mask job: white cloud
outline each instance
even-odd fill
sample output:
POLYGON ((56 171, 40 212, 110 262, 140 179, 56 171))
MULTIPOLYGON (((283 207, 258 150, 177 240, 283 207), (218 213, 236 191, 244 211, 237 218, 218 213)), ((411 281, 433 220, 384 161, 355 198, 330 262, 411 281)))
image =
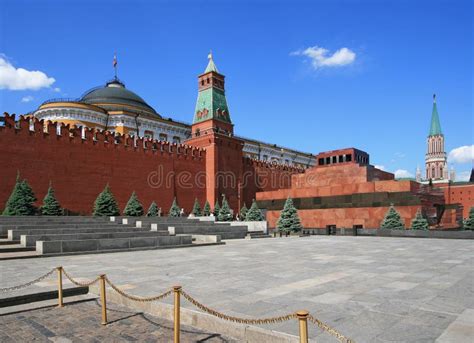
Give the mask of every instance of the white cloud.
POLYGON ((381 165, 374 165, 375 168, 379 169, 384 171, 385 170, 385 166, 381 165))
POLYGON ((40 71, 31 71, 21 68, 16 68, 8 61, 4 57, 0 56, 0 89, 19 90, 36 90, 49 87, 55 82, 54 78, 48 76, 44 73, 40 71))
POLYGON ((356 53, 345 47, 342 48, 336 51, 331 55, 327 49, 316 46, 312 46, 314 47, 309 47, 304 50, 300 50, 290 53, 290 55, 299 56, 304 56, 308 57, 311 61, 312 67, 315 69, 326 67, 338 67, 348 65, 354 62, 356 57, 356 53))
POLYGON ((58 93, 62 91, 61 90, 59 87, 55 87, 53 90, 53 91, 58 93))
POLYGON ((450 163, 472 163, 474 160, 474 145, 470 145, 472 146, 463 146, 456 148, 452 150, 451 151, 448 156, 448 159, 450 163))
POLYGON ((471 171, 462 171, 464 172, 456 173, 456 181, 469 181, 471 173, 471 171))
POLYGON ((35 99, 34 98, 34 97, 30 95, 28 96, 26 96, 22 97, 21 102, 26 103, 30 102, 35 99))
POLYGON ((399 169, 394 172, 395 176, 395 178, 412 178, 415 176, 409 172, 409 171, 401 169, 399 169))

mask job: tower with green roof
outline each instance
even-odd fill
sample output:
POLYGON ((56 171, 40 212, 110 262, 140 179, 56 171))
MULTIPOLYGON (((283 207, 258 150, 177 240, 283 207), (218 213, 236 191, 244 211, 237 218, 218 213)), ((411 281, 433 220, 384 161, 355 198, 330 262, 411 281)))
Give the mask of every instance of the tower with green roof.
POLYGON ((448 182, 447 156, 445 151, 444 142, 444 136, 442 132, 436 101, 436 96, 434 93, 433 98, 433 103, 430 128, 427 140, 427 152, 425 156, 426 180, 429 180, 439 182, 448 182))
POLYGON ((225 93, 225 79, 224 75, 220 74, 214 62, 212 52, 208 56, 209 62, 203 74, 199 75, 198 80, 198 96, 195 107, 193 124, 203 122, 212 119, 231 124, 231 121, 225 93))
POLYGON ((215 204, 223 195, 227 199, 229 206, 236 214, 241 207, 240 198, 241 176, 243 172, 242 162, 244 141, 234 135, 234 131, 225 94, 225 76, 220 73, 213 59, 213 54, 209 53, 207 66, 204 72, 198 76, 198 95, 193 116, 193 123, 191 129, 191 137, 187 140, 186 144, 205 149, 206 187, 206 200, 210 205, 215 204))

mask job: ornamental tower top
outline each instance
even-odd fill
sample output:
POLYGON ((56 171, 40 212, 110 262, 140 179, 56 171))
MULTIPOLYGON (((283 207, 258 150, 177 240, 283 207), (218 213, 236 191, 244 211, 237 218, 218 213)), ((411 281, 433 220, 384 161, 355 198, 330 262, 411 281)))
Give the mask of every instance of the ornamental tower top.
POLYGON ((209 62, 203 74, 199 75, 198 80, 198 98, 196 104, 193 123, 194 124, 206 121, 212 119, 231 124, 231 121, 225 93, 225 75, 220 74, 213 60, 212 52, 210 52, 208 56, 209 62))
POLYGON ((448 176, 447 157, 444 145, 444 136, 442 132, 436 102, 436 96, 434 93, 430 130, 427 139, 427 152, 425 156, 426 180, 430 180, 440 182, 448 182, 448 176))

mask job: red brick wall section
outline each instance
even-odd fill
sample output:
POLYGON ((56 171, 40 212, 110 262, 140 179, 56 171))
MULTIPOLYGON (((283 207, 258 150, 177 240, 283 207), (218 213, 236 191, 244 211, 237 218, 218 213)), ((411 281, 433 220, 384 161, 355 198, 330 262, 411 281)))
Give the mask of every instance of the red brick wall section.
MULTIPOLYGON (((244 201, 248 208, 251 204, 253 199, 256 199, 256 192, 267 192, 280 190, 284 191, 290 189, 292 185, 292 176, 295 175, 301 174, 305 171, 303 169, 290 166, 276 164, 268 162, 255 160, 247 157, 243 158, 244 171, 242 179, 242 206, 244 201)), ((258 193, 261 194, 268 194, 266 193, 258 193)))
POLYGON ((185 145, 179 145, 153 140, 139 139, 134 143, 133 138, 126 136, 115 136, 109 132, 102 132, 91 129, 86 130, 86 138, 82 139, 80 128, 61 125, 61 135, 56 134, 56 124, 34 120, 34 131, 30 131, 30 122, 23 117, 15 124, 14 117, 6 114, 5 126, 0 128, 0 182, 0 211, 4 207, 14 185, 17 172, 31 184, 40 205, 51 181, 56 192, 56 196, 63 207, 75 213, 90 214, 96 198, 108 182, 122 211, 133 190, 135 191, 146 209, 153 200, 167 213, 174 197, 177 197, 179 205, 189 212, 196 197, 204 204, 205 198, 205 187, 196 187, 194 176, 199 173, 205 173, 205 150, 185 145), (114 142, 117 137, 119 143, 114 142))
POLYGON ((474 207, 474 183, 468 183, 464 184, 456 184, 452 185, 446 184, 441 186, 435 185, 442 188, 444 192, 446 200, 448 204, 461 204, 463 208, 463 212, 462 214, 463 218, 467 218, 469 215, 469 211, 471 207, 474 207))

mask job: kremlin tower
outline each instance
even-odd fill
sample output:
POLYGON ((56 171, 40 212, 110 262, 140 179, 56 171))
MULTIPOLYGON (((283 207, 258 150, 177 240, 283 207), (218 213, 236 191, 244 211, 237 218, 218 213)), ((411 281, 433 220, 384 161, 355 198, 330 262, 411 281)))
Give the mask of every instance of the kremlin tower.
MULTIPOLYGON (((425 156, 425 181, 436 183, 444 183, 449 182, 447 160, 447 155, 445 151, 444 140, 444 136, 442 132, 436 102, 436 96, 434 93, 433 98, 433 104, 430 129, 427 139, 427 152, 425 156)), ((420 173, 417 170, 417 180, 420 173)))

